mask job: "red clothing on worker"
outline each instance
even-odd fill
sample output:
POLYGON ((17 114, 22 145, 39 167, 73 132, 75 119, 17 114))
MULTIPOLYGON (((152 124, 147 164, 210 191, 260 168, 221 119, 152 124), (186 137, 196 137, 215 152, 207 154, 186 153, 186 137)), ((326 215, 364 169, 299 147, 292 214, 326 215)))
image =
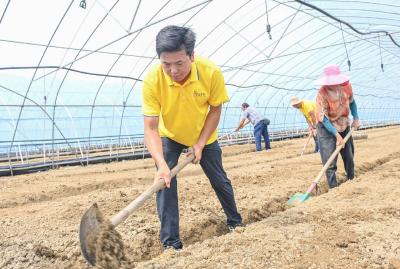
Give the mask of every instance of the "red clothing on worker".
POLYGON ((322 86, 319 91, 317 97, 316 104, 317 102, 317 111, 316 115, 319 122, 322 122, 325 115, 329 119, 338 132, 342 132, 350 125, 350 121, 349 117, 350 111, 349 107, 351 102, 353 102, 353 94, 352 87, 350 82, 346 82, 341 84, 339 88, 335 90, 328 86, 322 86))

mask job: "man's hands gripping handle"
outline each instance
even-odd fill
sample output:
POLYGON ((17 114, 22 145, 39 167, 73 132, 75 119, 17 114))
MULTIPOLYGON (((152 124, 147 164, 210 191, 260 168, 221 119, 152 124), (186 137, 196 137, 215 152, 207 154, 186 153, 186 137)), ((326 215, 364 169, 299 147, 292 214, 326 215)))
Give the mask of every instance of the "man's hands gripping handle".
POLYGON ((195 160, 195 154, 193 154, 193 150, 191 147, 189 150, 189 154, 187 154, 186 159, 177 164, 173 169, 169 169, 168 165, 164 162, 164 164, 159 167, 158 168, 155 176, 154 185, 157 185, 159 189, 160 190, 166 187, 170 189, 170 183, 172 178, 176 176, 182 169, 194 160, 195 160))

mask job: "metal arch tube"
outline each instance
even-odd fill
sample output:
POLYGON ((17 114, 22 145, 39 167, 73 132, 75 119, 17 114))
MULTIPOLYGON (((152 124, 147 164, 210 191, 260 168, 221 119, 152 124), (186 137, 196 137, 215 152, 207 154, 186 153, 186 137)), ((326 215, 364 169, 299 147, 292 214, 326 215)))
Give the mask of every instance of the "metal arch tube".
MULTIPOLYGON (((14 140, 18 128, 19 122, 20 121, 24 105, 28 97, 27 97, 34 79, 37 73, 38 69, 36 68, 25 94, 18 117, 14 131, 12 140, 14 140)), ((48 45, 51 43, 55 35, 71 7, 74 1, 72 0, 68 6, 62 17, 58 23, 56 28, 53 33, 48 43, 48 45)), ((42 55, 39 61, 38 65, 39 67, 47 51, 48 47, 47 45, 46 48, 42 54, 42 55)), ((9 150, 9 154, 10 153, 13 145, 13 142, 11 142, 9 150)), ((12 169, 12 167, 9 168, 12 169)))

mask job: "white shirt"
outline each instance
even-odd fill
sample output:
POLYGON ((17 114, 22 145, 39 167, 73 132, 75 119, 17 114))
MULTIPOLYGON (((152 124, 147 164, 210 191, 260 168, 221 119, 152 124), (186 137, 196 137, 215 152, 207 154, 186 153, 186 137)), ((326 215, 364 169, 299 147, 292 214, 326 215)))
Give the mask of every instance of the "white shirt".
POLYGON ((244 110, 242 115, 242 119, 249 119, 249 120, 254 126, 259 122, 265 118, 256 110, 250 107, 249 107, 244 110))

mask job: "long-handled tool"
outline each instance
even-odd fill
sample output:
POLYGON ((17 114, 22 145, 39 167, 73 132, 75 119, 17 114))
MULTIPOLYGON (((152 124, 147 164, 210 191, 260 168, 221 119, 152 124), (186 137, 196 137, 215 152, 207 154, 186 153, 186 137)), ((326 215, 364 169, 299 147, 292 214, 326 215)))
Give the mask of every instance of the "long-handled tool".
MULTIPOLYGON (((84 214, 81 220, 79 232, 79 236, 81 251, 84 257, 91 265, 95 265, 96 261, 96 257, 92 247, 88 246, 90 238, 94 238, 94 234, 98 232, 99 225, 103 222, 101 213, 96 203, 94 203, 84 214)), ((125 220, 137 209, 144 204, 144 202, 153 196, 153 194, 157 192, 165 187, 164 179, 161 179, 153 183, 154 184, 133 201, 123 209, 116 214, 111 220, 111 224, 115 227, 121 223, 125 220)), ((175 176, 183 168, 194 160, 195 156, 192 152, 185 160, 178 164, 172 169, 170 174, 171 178, 175 176)))
POLYGON ((219 137, 217 138, 220 140, 224 138, 228 137, 235 133, 237 131, 233 130, 235 131, 232 131, 226 134, 219 137))
POLYGON ((313 135, 312 132, 309 132, 308 138, 306 142, 307 143, 305 143, 300 156, 302 156, 303 155, 306 148, 310 140, 312 135, 313 135))
MULTIPOLYGON (((343 147, 337 147, 335 151, 332 153, 330 157, 325 164, 320 172, 307 190, 305 194, 299 193, 294 194, 288 201, 288 205, 297 205, 305 201, 309 198, 311 193, 315 188, 322 177, 327 170, 330 165, 339 153, 342 148, 343 147)), ((351 129, 348 133, 343 140, 345 144, 347 141, 351 136, 355 128, 351 128, 351 129)))
POLYGON ((353 136, 353 140, 359 140, 368 139, 368 134, 365 132, 354 132, 352 136, 353 136))

